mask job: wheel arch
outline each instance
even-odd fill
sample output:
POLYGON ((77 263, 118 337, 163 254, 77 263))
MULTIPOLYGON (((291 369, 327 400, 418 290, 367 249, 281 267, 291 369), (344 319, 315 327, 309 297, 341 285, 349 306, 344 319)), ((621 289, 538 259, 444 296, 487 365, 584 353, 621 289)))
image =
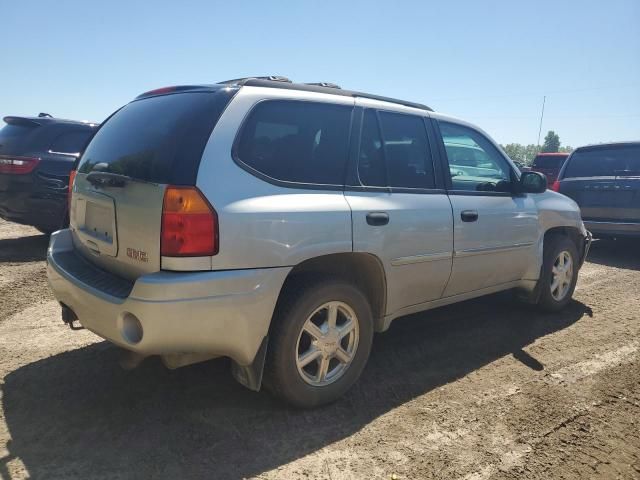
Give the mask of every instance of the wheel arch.
POLYGON ((361 290, 368 300, 371 307, 374 324, 374 331, 382 331, 386 309, 387 295, 386 275, 381 260, 373 254, 358 252, 349 252, 324 255, 305 260, 294 267, 289 273, 281 290, 278 301, 286 295, 291 285, 295 284, 302 278, 307 278, 317 276, 337 278, 349 282, 361 290))
POLYGON ((558 226, 547 229, 545 232, 543 239, 543 249, 545 244, 546 244, 550 236, 554 235, 565 236, 572 240, 575 245, 577 249, 579 254, 582 254, 583 235, 578 228, 571 226, 558 226))

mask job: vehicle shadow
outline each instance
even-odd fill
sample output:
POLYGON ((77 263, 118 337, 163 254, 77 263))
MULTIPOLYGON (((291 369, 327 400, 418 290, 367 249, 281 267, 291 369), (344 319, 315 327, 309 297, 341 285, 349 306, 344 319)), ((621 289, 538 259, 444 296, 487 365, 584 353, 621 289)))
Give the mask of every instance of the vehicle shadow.
POLYGON ((636 270, 640 270, 640 239, 617 239, 615 240, 603 239, 594 241, 587 258, 588 262, 611 267, 636 270))
POLYGON ((45 260, 47 249, 49 242, 49 236, 44 234, 16 238, 0 239, 0 263, 20 263, 40 261, 45 260))
POLYGON ((543 364, 521 350, 539 338, 570 326, 591 310, 575 300, 562 314, 544 314, 514 305, 506 295, 496 295, 397 320, 387 333, 376 336, 372 355, 361 380, 346 396, 331 406, 309 411, 288 408, 265 392, 253 393, 232 381, 225 359, 171 371, 152 358, 133 371, 125 372, 116 365, 117 351, 104 342, 57 355, 21 367, 7 375, 2 386, 4 413, 11 439, 7 447, 8 455, 0 459, 0 477, 8 477, 8 463, 19 457, 31 478, 103 477, 114 478, 219 478, 238 479, 260 474, 311 453, 357 431, 377 417, 414 398, 460 378, 510 353, 536 372, 544 368, 543 364))

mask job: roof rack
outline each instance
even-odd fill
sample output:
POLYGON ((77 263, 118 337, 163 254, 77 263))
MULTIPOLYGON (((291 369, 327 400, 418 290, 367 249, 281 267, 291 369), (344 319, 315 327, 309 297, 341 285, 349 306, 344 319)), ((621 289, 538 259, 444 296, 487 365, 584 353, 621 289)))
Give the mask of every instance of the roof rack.
MULTIPOLYGON (((269 80, 270 76, 265 78, 252 77, 244 79, 238 79, 238 81, 231 81, 240 86, 253 86, 294 90, 316 92, 344 96, 365 98, 397 104, 413 108, 429 111, 433 111, 433 109, 423 104, 382 96, 338 88, 315 84, 294 83, 289 80, 269 80)), ((220 82, 225 85, 228 82, 220 82)))
POLYGON ((334 83, 326 82, 318 82, 316 83, 305 83, 305 85, 318 86, 329 88, 340 89, 342 88, 338 85, 334 83))
POLYGON ((292 83, 290 79, 284 76, 272 75, 274 76, 268 76, 246 77, 222 81, 217 83, 220 84, 231 85, 238 84, 242 84, 248 80, 257 79, 262 80, 266 80, 275 82, 279 82, 292 83))

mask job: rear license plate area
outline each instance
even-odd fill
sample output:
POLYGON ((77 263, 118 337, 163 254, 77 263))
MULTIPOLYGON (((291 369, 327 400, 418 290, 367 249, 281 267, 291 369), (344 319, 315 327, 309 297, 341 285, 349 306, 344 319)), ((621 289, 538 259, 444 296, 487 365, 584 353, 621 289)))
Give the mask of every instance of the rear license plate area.
POLYGON ((115 213, 115 207, 113 199, 105 195, 97 194, 91 197, 85 196, 76 199, 76 233, 83 244, 93 252, 97 254, 113 256, 117 256, 117 237, 115 213))

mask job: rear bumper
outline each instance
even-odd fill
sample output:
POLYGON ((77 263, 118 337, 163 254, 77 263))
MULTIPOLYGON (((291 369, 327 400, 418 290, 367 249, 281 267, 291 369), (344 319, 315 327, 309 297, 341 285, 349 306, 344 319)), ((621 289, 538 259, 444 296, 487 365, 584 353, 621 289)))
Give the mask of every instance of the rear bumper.
POLYGON ((86 269, 96 269, 94 276, 87 272, 80 274, 78 268, 65 268, 68 262, 62 258, 74 253, 70 230, 62 230, 52 235, 47 255, 47 273, 50 284, 57 299, 73 310, 82 325, 103 338, 126 349, 145 355, 181 353, 204 353, 229 357, 242 366, 251 364, 267 332, 279 293, 290 268, 282 268, 180 273, 162 271, 137 278, 127 294, 127 289, 108 287, 104 272, 86 261, 86 269), (134 315, 141 324, 142 334, 140 341, 130 341, 131 335, 126 334, 129 315, 134 315))
POLYGON ((585 220, 584 223, 586 228, 597 237, 602 236, 617 237, 617 236, 624 237, 640 237, 640 222, 615 222, 593 221, 585 220))

